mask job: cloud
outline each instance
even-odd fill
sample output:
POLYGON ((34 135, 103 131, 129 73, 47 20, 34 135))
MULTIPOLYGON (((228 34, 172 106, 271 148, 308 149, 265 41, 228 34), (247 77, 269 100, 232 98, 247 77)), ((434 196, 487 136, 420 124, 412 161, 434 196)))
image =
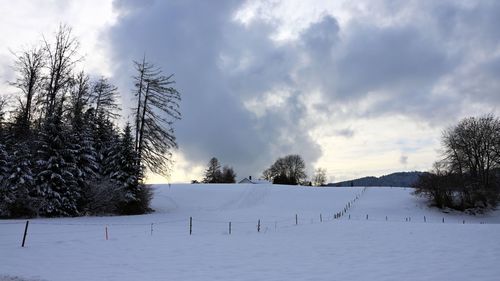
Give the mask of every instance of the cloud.
MULTIPOLYGON (((302 154, 308 163, 318 163, 327 150, 335 149, 335 144, 328 144, 316 137, 314 132, 321 131, 349 139, 364 138, 357 127, 345 127, 345 123, 360 120, 373 120, 372 126, 381 131, 392 130, 381 126, 393 116, 406 116, 412 122, 442 127, 480 108, 480 112, 498 111, 500 85, 496 82, 500 69, 498 15, 500 5, 496 1, 475 3, 455 1, 430 2, 414 1, 402 5, 392 1, 357 3, 348 2, 334 6, 319 2, 297 8, 298 3, 287 1, 278 3, 265 1, 243 2, 235 1, 212 3, 189 1, 116 1, 115 8, 122 15, 108 33, 114 52, 113 61, 117 80, 121 89, 130 89, 131 62, 144 54, 168 73, 174 73, 178 88, 183 95, 183 120, 175 124, 184 162, 204 166, 211 156, 217 156, 222 162, 234 166, 241 175, 257 175, 278 157, 290 153, 302 154)), ((437 139, 439 130, 433 130, 434 135, 424 137, 437 139)), ((399 159, 406 164, 407 155, 399 159)), ((418 159, 431 163, 432 159, 418 159)))
MULTIPOLYGON (((176 86, 182 94, 183 120, 176 124, 176 134, 185 159, 193 164, 205 164, 211 156, 217 156, 222 163, 234 166, 240 175, 258 175, 278 157, 289 153, 299 153, 309 162, 315 161, 321 153, 319 146, 307 135, 307 130, 301 123, 305 110, 294 91, 286 87, 283 99, 287 100, 281 105, 273 99, 273 92, 281 86, 290 84, 290 70, 296 61, 295 54, 276 46, 269 36, 272 31, 272 26, 261 24, 245 26, 232 19, 241 3, 229 2, 219 5, 202 2, 178 1, 158 2, 143 7, 129 6, 123 2, 117 2, 117 9, 127 9, 120 21, 109 33, 116 52, 113 60, 120 69, 131 68, 131 60, 140 58, 145 51, 148 58, 169 73, 175 73, 176 86), (265 115, 256 115, 257 110, 265 110, 265 115)), ((129 74, 116 77, 122 88, 130 87, 129 74)))
POLYGON ((351 138, 353 137, 355 133, 354 130, 353 130, 349 128, 346 128, 338 130, 336 132, 337 135, 342 136, 346 138, 351 138))
POLYGON ((408 156, 405 155, 401 155, 399 162, 403 165, 407 165, 408 163, 408 156))

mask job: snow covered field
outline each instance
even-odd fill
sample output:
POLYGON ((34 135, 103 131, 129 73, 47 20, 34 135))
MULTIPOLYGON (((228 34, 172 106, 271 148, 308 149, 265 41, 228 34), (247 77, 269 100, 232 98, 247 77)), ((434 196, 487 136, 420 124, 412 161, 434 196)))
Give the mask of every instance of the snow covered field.
POLYGON ((316 188, 257 185, 157 185, 153 206, 156 212, 148 215, 123 217, 95 217, 31 220, 25 248, 20 247, 25 220, 0 220, 0 280, 197 280, 500 280, 500 212, 474 217, 458 214, 445 214, 426 207, 424 201, 411 196, 411 189, 397 188, 368 188, 364 193, 362 188, 316 188), (334 215, 359 196, 345 215, 338 219, 333 219, 334 215), (189 235, 189 217, 193 217, 192 235, 189 235), (107 225, 109 240, 104 239, 107 225), (261 224, 259 234, 257 230, 258 219, 261 224))

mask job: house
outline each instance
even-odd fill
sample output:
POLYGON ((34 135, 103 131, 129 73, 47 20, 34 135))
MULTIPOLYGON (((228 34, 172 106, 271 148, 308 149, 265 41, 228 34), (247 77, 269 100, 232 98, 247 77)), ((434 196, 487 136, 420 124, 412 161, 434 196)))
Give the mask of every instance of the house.
POLYGON ((270 184, 272 183, 268 181, 263 179, 252 180, 252 177, 250 176, 247 178, 245 178, 238 182, 240 184, 270 184))

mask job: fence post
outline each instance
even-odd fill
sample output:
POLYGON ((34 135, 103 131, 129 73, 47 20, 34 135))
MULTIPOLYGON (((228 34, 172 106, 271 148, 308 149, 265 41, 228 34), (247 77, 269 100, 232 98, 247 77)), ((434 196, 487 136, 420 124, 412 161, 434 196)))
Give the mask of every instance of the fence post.
POLYGON ((108 227, 106 224, 105 229, 105 239, 108 240, 108 227))
POLYGON ((231 234, 231 222, 229 222, 229 234, 231 234))
POLYGON ((368 213, 366 216, 366 220, 368 220, 368 213))
POLYGON ((320 212, 320 222, 324 221, 322 219, 322 214, 320 212))
POLYGON ((444 217, 442 219, 442 223, 444 223, 445 222, 444 217))
POLYGON ((298 216, 296 213, 295 218, 296 225, 298 225, 298 216))
POLYGON ((22 243, 22 247, 24 247, 27 234, 27 232, 29 224, 29 220, 27 220, 26 222, 23 238, 22 243))
POLYGON ((257 231, 260 232, 260 219, 258 220, 257 231))
POLYGON ((189 224, 189 234, 192 235, 192 217, 190 217, 189 224))
POLYGON ((351 214, 349 214, 349 221, 351 218, 351 214))
POLYGON ((388 221, 388 217, 386 215, 385 220, 388 221))
POLYGON ((424 216, 424 222, 426 222, 426 216, 424 216))

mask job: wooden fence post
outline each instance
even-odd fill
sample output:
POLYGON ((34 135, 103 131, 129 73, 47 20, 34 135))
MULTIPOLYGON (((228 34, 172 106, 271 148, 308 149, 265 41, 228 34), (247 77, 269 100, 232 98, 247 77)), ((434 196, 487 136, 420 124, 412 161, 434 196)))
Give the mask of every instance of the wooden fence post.
POLYGON ((229 233, 230 235, 232 230, 231 227, 231 222, 229 222, 229 233))
POLYGON ((298 216, 296 213, 295 218, 296 225, 298 225, 298 216))
POLYGON ((322 214, 320 212, 320 222, 324 221, 322 219, 322 214))
POLYGON ((189 234, 192 235, 192 217, 190 217, 189 224, 189 234))
POLYGON ((108 227, 106 224, 105 229, 105 239, 108 240, 108 227))
POLYGON ((260 232, 260 219, 258 220, 257 231, 260 232))
POLYGON ((25 245, 26 238, 29 224, 29 223, 28 219, 26 222, 23 238, 22 243, 22 247, 26 246, 25 245))

